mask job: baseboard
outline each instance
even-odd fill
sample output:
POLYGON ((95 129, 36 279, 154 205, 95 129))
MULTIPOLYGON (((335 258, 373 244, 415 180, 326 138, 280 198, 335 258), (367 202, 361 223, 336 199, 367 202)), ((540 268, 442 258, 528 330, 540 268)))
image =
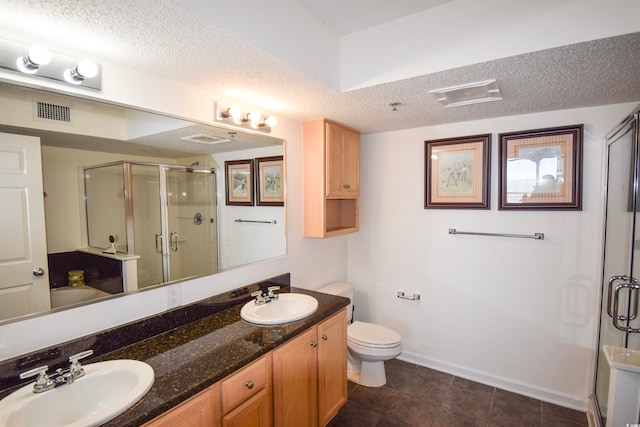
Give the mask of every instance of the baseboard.
POLYGON ((444 362, 426 358, 410 352, 404 351, 397 359, 444 372, 473 381, 527 396, 561 406, 585 412, 587 412, 589 407, 588 399, 585 399, 574 396, 564 394, 514 381, 506 378, 495 376, 444 362))

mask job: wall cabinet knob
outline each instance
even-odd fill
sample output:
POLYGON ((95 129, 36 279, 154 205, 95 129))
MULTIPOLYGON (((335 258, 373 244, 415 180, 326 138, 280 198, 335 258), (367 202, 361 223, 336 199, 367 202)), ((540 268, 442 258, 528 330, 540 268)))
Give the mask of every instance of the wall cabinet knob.
POLYGON ((350 189, 350 185, 348 184, 344 184, 343 187, 343 189, 350 189))

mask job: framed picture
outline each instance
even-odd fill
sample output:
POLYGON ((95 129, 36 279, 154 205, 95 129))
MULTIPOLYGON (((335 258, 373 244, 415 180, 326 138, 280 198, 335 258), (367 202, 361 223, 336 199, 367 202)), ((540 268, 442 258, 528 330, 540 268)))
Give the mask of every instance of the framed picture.
POLYGON ((225 161, 226 184, 225 188, 226 200, 226 205, 250 206, 254 206, 253 175, 254 163, 252 159, 243 160, 225 161))
POLYGON ((490 168, 491 134, 484 134, 471 136, 425 141, 425 209, 489 209, 490 199, 490 168))
POLYGON ((256 190, 257 206, 284 206, 284 192, 282 184, 283 180, 283 156, 256 158, 255 161, 257 180, 256 185, 256 190))
POLYGON ((570 126, 506 133, 499 134, 499 156, 500 160, 499 181, 499 210, 582 210, 582 172, 583 124, 570 126))

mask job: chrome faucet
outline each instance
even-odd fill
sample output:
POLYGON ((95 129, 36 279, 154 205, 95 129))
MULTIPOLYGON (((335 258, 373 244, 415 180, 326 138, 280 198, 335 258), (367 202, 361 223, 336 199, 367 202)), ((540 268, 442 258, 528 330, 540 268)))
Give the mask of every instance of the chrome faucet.
POLYGON ((257 305, 262 305, 278 299, 278 294, 275 294, 274 291, 279 290, 281 286, 272 286, 267 288, 268 293, 263 293, 261 290, 251 293, 252 297, 256 298, 255 303, 257 305))
POLYGON ((25 372, 19 375, 20 379, 24 379, 37 376, 33 389, 33 393, 41 393, 52 389, 63 384, 71 384, 76 380, 84 376, 85 374, 84 370, 78 360, 88 357, 93 354, 93 350, 88 350, 75 354, 69 357, 70 366, 66 369, 60 368, 50 375, 47 375, 48 365, 38 367, 25 372))

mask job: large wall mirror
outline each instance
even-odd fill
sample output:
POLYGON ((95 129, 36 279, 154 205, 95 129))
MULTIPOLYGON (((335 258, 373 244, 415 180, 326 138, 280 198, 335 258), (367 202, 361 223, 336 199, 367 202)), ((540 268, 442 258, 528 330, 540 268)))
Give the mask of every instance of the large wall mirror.
POLYGON ((267 194, 284 199, 283 140, 266 135, 232 130, 90 100, 0 82, 0 214, 4 235, 0 251, 0 323, 54 309, 67 308, 115 295, 121 295, 285 255, 284 203, 258 203, 267 194), (251 203, 233 203, 228 194, 251 203))

